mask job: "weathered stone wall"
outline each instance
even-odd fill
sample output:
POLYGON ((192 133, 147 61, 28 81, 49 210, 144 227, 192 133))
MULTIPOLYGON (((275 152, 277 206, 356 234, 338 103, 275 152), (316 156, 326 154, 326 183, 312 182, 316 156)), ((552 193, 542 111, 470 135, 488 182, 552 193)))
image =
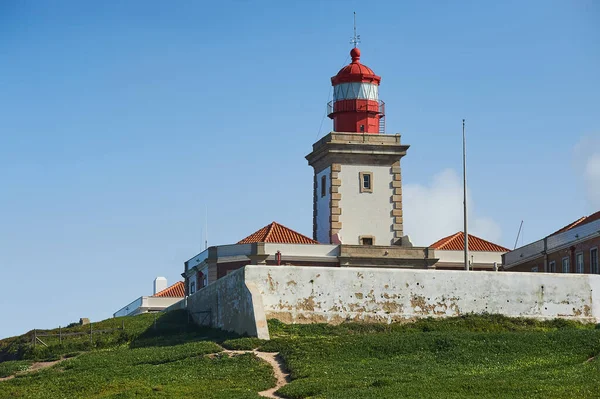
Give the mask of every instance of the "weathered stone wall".
POLYGON ((197 323, 265 339, 269 338, 266 319, 275 318, 287 323, 307 323, 316 322, 339 323, 345 321, 396 322, 426 317, 440 317, 457 316, 472 313, 492 313, 515 317, 526 317, 542 319, 563 318, 589 322, 600 322, 600 275, 529 273, 479 272, 361 268, 345 267, 339 268, 307 266, 266 266, 246 266, 227 275, 187 298, 187 308, 197 323))
POLYGON ((600 322, 600 276, 586 275, 564 275, 533 273, 509 273, 495 272, 483 273, 458 271, 410 270, 359 268, 295 267, 246 266, 245 271, 246 283, 255 286, 262 299, 266 318, 276 318, 287 323, 303 323, 318 322, 339 323, 347 320, 364 321, 391 322, 427 317, 456 316, 471 313, 494 313, 514 317, 527 317, 543 319, 558 317, 590 322, 600 322))
POLYGON ((263 339, 269 339, 268 329, 262 303, 262 298, 253 282, 245 278, 246 268, 242 268, 230 273, 226 276, 203 288, 187 298, 187 308, 196 323, 252 336, 257 336, 263 339))

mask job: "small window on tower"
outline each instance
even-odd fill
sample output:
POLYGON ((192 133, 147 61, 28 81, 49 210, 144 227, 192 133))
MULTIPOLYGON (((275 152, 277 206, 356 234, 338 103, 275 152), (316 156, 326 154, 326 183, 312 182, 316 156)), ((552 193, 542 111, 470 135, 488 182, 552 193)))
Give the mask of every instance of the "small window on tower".
POLYGON ((373 192, 372 183, 373 176, 372 172, 360 172, 359 174, 360 186, 360 191, 361 193, 366 192, 373 192))
POLYGON ((360 236, 359 239, 360 245, 369 246, 374 245, 374 237, 372 236, 360 236))
POLYGON ((321 178, 321 197, 325 197, 326 195, 326 177, 324 174, 321 178))

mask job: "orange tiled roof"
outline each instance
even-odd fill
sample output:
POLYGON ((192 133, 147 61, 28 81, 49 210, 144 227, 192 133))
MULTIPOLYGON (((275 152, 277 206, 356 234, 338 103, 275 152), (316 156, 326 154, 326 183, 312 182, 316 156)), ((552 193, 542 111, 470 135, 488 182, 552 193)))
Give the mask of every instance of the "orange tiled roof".
POLYGON ((184 282, 180 281, 155 294, 154 297, 185 297, 184 282))
MULTIPOLYGON (((458 232, 450 236, 441 239, 429 246, 432 248, 440 250, 447 250, 460 251, 464 250, 464 232, 458 232)), ((508 252, 509 249, 469 234, 468 236, 469 240, 469 250, 472 251, 501 252, 508 252)))
POLYGON ((584 216, 558 230, 550 235, 551 236, 559 234, 572 229, 579 226, 595 221, 600 219, 600 211, 598 211, 588 216, 584 216))
POLYGON ((236 243, 241 244, 256 243, 260 242, 267 243, 306 244, 318 244, 318 242, 308 237, 294 231, 276 222, 272 222, 272 223, 264 227, 236 243))

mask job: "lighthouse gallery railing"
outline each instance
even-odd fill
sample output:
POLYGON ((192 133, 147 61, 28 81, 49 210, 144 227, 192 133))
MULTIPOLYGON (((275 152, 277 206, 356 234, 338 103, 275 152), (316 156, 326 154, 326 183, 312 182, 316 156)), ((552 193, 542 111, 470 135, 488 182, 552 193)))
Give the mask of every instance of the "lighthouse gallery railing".
POLYGON ((327 114, 330 115, 335 112, 349 112, 358 111, 369 112, 373 112, 385 115, 385 102, 381 100, 377 100, 377 102, 370 100, 339 100, 337 101, 332 101, 328 102, 327 107, 327 114))

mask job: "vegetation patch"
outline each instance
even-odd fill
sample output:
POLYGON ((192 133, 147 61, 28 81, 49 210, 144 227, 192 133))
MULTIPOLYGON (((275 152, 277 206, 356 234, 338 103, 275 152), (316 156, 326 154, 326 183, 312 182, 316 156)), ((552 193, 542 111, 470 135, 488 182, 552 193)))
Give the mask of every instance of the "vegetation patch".
POLYGON ((0 378, 8 377, 15 374, 19 372, 26 371, 31 366, 32 362, 30 361, 9 361, 5 362, 0 362, 0 378))
POLYGON ((253 337, 244 337, 242 338, 232 339, 224 341, 221 345, 226 349, 235 350, 253 350, 258 348, 268 342, 268 341, 253 337))
POLYGON ((251 355, 243 355, 232 357, 207 358, 206 354, 218 352, 222 350, 216 343, 204 341, 171 346, 139 348, 131 349, 124 347, 91 352, 65 361, 57 366, 0 383, 0 398, 38 398, 71 397, 100 398, 110 397, 127 398, 152 397, 185 398, 193 397, 226 399, 233 398, 259 398, 257 392, 267 389, 275 384, 270 366, 251 355))
POLYGON ((309 398, 429 398, 433 397, 456 398, 573 398, 598 397, 597 387, 600 383, 600 361, 585 361, 600 351, 600 332, 595 326, 563 321, 539 321, 495 316, 470 316, 448 319, 426 319, 408 324, 376 325, 350 323, 337 326, 313 325, 288 326, 275 322, 275 338, 264 346, 279 350, 291 373, 292 381, 277 392, 292 399, 309 398))
POLYGON ((89 325, 78 325, 68 328, 45 330, 35 330, 44 344, 38 342, 32 346, 34 335, 33 331, 21 336, 0 340, 0 360, 20 360, 27 359, 41 361, 57 360, 70 354, 119 347, 124 345, 134 348, 141 348, 151 346, 170 346, 192 341, 205 340, 221 341, 236 336, 218 330, 202 327, 188 321, 187 311, 179 310, 167 313, 147 314, 109 319, 89 325), (92 333, 90 338, 89 330, 105 332, 92 333), (84 333, 81 335, 68 335, 73 333, 84 333), (44 334, 56 334, 52 336, 44 336, 44 334), (59 330, 63 337, 58 336, 59 330))
MULTIPOLYGON (((250 353, 233 356, 222 354, 223 346, 229 349, 279 352, 291 374, 291 381, 277 392, 290 399, 329 398, 338 399, 370 398, 586 398, 599 397, 600 375, 600 330, 596 326, 561 320, 543 321, 488 315, 474 315, 445 319, 424 319, 409 323, 384 324, 346 323, 335 326, 323 324, 287 325, 275 320, 269 320, 271 341, 234 335, 189 324, 185 311, 161 315, 145 315, 104 321, 95 325, 117 325, 125 321, 125 329, 107 333, 93 343, 82 343, 78 337, 60 342, 45 340, 49 347, 32 346, 29 337, 14 337, 0 342, 0 352, 7 356, 21 355, 26 358, 46 358, 54 356, 69 358, 49 368, 21 374, 16 378, 0 382, 0 399, 17 397, 46 399, 56 397, 115 398, 260 398, 257 393, 275 386, 273 367, 250 353)), ((12 375, 31 364, 30 360, 0 362, 0 374, 12 375)))

